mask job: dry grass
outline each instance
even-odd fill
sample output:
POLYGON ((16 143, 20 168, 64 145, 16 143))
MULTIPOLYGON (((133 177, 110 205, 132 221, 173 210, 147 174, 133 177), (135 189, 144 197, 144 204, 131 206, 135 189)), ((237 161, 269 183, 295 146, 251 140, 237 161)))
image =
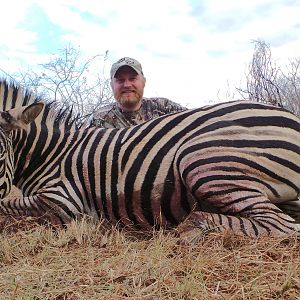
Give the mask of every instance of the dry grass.
POLYGON ((171 232, 154 232, 149 236, 143 236, 125 230, 121 231, 101 224, 94 224, 85 220, 72 224, 66 229, 56 229, 36 224, 28 220, 2 222, 0 250, 0 299, 52 299, 61 300, 90 299, 229 299, 300 299, 300 241, 294 237, 282 238, 266 238, 258 240, 247 239, 226 234, 211 234, 194 247, 178 244, 178 238, 171 232))

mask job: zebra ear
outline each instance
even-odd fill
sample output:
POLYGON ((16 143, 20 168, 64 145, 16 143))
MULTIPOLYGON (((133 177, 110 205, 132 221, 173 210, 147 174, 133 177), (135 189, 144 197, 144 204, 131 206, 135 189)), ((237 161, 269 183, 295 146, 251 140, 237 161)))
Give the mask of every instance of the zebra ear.
POLYGON ((28 124, 34 121, 43 109, 44 105, 42 102, 38 102, 40 103, 35 103, 30 105, 26 107, 24 111, 22 112, 20 120, 26 124, 28 124))
POLYGON ((42 102, 37 102, 39 103, 34 103, 30 105, 18 108, 11 109, 0 113, 0 125, 5 131, 9 132, 14 129, 18 129, 21 128, 26 129, 27 125, 34 121, 43 109, 44 105, 42 102))

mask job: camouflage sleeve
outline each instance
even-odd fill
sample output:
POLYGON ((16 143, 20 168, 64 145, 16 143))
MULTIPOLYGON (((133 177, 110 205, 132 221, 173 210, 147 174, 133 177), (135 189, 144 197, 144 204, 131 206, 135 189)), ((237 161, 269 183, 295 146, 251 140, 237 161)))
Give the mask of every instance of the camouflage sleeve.
POLYGON ((91 121, 91 124, 97 127, 106 127, 104 126, 105 124, 105 120, 104 120, 101 118, 100 117, 96 118, 95 119, 94 115, 91 121))
POLYGON ((113 105, 109 105, 101 108, 94 113, 91 122, 91 124, 98 127, 109 128, 113 128, 115 127, 113 123, 114 117, 113 119, 114 112, 113 114, 114 108, 114 106, 113 105))
POLYGON ((181 106, 181 105, 170 100, 166 98, 158 98, 156 99, 159 110, 165 113, 165 114, 182 111, 186 110, 188 108, 181 106))

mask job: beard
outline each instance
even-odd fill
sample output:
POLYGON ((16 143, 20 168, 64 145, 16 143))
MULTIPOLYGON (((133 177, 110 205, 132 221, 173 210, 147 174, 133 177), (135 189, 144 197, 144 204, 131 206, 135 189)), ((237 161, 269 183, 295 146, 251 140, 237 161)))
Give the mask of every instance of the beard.
POLYGON ((120 93, 122 94, 117 98, 118 103, 124 108, 130 110, 136 107, 139 102, 140 102, 142 98, 143 97, 136 92, 135 92, 128 94, 124 93, 120 93))

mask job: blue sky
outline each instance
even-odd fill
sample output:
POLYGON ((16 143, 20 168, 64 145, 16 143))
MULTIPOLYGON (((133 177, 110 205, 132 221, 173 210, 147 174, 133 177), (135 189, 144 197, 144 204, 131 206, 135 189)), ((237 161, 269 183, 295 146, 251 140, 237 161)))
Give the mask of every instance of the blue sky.
POLYGON ((247 65, 251 60, 254 46, 252 40, 261 39, 270 44, 273 57, 279 65, 285 65, 289 58, 300 57, 300 2, 295 0, 225 0, 154 0, 150 1, 130 0, 113 0, 109 1, 95 0, 54 0, 50 1, 40 0, 9 0, 5 5, 0 18, 0 68, 7 72, 14 72, 30 68, 37 69, 39 64, 48 62, 51 54, 56 53, 70 43, 75 46, 79 46, 83 55, 89 57, 109 51, 108 65, 124 56, 134 57, 142 63, 147 80, 145 96, 162 96, 191 107, 198 107, 213 101, 226 101, 238 96, 233 88, 243 86, 247 65))

